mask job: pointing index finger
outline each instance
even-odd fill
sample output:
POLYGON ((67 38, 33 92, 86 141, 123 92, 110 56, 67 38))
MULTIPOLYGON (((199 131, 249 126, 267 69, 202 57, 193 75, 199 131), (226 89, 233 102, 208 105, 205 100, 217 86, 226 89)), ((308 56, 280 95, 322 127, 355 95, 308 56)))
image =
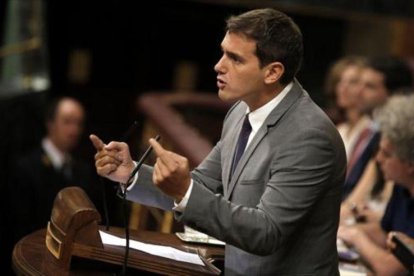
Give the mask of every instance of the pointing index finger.
POLYGON ((162 145, 158 143, 156 139, 152 138, 149 141, 150 144, 158 157, 162 155, 162 154, 166 152, 166 150, 161 146, 162 145))
POLYGON ((103 141, 97 136, 93 134, 92 133, 89 137, 92 142, 94 146, 98 151, 102 150, 105 145, 103 141))

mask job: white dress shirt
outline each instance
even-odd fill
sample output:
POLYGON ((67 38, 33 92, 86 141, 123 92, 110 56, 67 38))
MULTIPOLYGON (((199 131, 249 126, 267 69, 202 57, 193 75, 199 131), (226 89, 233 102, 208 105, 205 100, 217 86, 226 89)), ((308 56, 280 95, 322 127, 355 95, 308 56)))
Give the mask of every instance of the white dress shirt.
POLYGON ((49 138, 43 138, 42 143, 42 147, 45 152, 49 158, 55 170, 60 170, 62 167, 64 162, 67 157, 67 156, 56 147, 49 138))

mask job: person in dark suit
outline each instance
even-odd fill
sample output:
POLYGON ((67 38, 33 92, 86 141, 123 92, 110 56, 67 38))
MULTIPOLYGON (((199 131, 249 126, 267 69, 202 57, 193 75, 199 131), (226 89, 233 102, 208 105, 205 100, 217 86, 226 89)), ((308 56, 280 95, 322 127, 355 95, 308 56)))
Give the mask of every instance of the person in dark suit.
MULTIPOLYGON (((301 32, 290 17, 274 9, 257 9, 228 19, 226 33, 221 45, 223 55, 215 66, 219 96, 223 101, 237 101, 229 111, 224 121, 221 139, 202 163, 190 174, 188 160, 184 157, 165 149, 153 139, 149 140, 157 156, 155 167, 142 166, 137 177, 128 188, 127 199, 169 210, 174 209, 176 219, 196 229, 226 242, 225 257, 225 275, 339 275, 336 241, 342 187, 345 175, 346 159, 343 143, 335 127, 323 111, 314 103, 295 78, 302 59, 303 49, 301 32)), ((95 156, 98 174, 119 182, 125 183, 135 166, 125 143, 113 142, 106 145, 95 135, 90 135, 97 152, 95 156)))
POLYGON ((57 194, 62 188, 77 185, 90 192, 91 171, 86 162, 74 157, 71 152, 78 144, 83 128, 85 113, 81 104, 73 98, 64 97, 53 100, 47 111, 46 120, 47 133, 38 148, 17 160, 12 172, 9 185, 9 190, 11 194, 11 209, 13 213, 13 222, 15 241, 37 229, 45 228, 50 217, 54 199, 57 194))

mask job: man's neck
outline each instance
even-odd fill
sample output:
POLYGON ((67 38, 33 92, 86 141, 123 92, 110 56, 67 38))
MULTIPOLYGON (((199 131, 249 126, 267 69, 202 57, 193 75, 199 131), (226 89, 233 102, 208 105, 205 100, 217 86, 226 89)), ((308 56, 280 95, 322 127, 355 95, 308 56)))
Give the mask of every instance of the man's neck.
POLYGON ((53 144, 54 148, 58 150, 61 154, 66 155, 64 154, 68 154, 68 151, 58 143, 55 141, 57 140, 53 138, 55 137, 47 136, 46 139, 50 141, 51 144, 53 144))
POLYGON ((42 142, 42 147, 48 156, 52 163, 55 168, 59 169, 62 165, 64 161, 68 154, 65 152, 59 149, 50 137, 45 137, 42 142))
POLYGON ((279 95, 287 85, 283 85, 278 83, 262 93, 262 97, 257 101, 252 103, 247 104, 249 105, 250 112, 252 112, 267 104, 268 103, 279 95))

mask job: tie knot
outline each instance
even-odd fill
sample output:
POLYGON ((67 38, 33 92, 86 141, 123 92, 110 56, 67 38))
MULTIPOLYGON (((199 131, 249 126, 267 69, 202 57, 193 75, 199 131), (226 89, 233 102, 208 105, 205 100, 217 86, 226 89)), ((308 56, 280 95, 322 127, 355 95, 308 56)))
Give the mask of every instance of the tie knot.
POLYGON ((248 134, 249 135, 252 129, 249 119, 249 114, 246 114, 245 117, 242 127, 241 134, 242 135, 248 134))

